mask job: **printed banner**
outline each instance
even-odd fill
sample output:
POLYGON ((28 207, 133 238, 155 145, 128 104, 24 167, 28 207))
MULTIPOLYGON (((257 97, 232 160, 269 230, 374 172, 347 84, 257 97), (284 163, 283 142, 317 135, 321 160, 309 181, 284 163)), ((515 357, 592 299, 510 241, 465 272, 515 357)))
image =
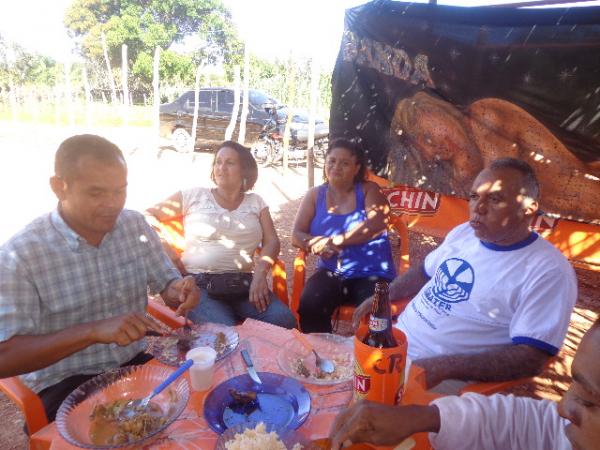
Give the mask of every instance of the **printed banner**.
POLYGON ((491 161, 502 156, 520 157, 534 167, 542 188, 541 208, 544 212, 586 222, 600 223, 600 7, 537 9, 517 9, 486 7, 469 8, 384 1, 375 1, 346 11, 345 31, 333 76, 333 98, 330 124, 331 138, 342 137, 358 140, 366 150, 372 170, 394 182, 429 191, 466 198, 476 174, 491 161))

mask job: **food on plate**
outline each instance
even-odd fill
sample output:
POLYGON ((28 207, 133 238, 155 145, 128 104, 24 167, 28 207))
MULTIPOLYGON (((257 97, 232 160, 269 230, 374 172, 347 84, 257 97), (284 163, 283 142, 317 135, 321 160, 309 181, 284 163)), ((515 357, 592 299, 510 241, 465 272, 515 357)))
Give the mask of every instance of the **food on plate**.
POLYGON ((335 368, 333 372, 328 374, 317 369, 314 358, 311 353, 307 358, 297 358, 292 361, 291 368, 295 374, 307 378, 315 378, 321 380, 334 380, 349 379, 353 371, 351 357, 348 355, 335 355, 331 357, 332 361, 334 362, 335 368))
POLYGON ((254 429, 247 429, 242 433, 236 433, 233 439, 225 443, 225 446, 227 450, 303 450, 303 445, 296 443, 289 449, 285 445, 279 438, 275 431, 267 432, 264 423, 259 422, 254 429))
POLYGON ((293 366, 295 371, 297 374, 308 378, 311 374, 307 367, 304 364, 302 359, 298 357, 295 361, 293 366))
POLYGON ((174 331, 168 336, 160 336, 148 338, 149 346, 149 352, 159 360, 164 363, 169 365, 178 366, 186 359, 186 355, 191 349, 202 346, 211 346, 217 353, 217 359, 222 358, 233 350, 237 344, 237 334, 218 331, 211 329, 206 330, 201 328, 199 329, 193 329, 189 335, 182 334, 180 338, 176 335, 181 331, 174 331))
POLYGON ((256 392, 252 391, 238 391, 230 387, 229 392, 234 401, 228 406, 233 410, 238 413, 248 415, 257 410, 260 406, 258 401, 258 397, 256 392))
POLYGON ((253 391, 238 391, 230 387, 229 392, 236 403, 243 405, 253 402, 257 401, 257 393, 253 391))
POLYGON ((156 404, 151 402, 145 407, 135 407, 131 416, 122 414, 123 410, 132 399, 127 398, 99 404, 94 407, 90 416, 91 421, 90 426, 90 438, 93 443, 97 445, 104 445, 125 444, 142 439, 157 430, 167 422, 168 418, 166 413, 156 404))
POLYGON ((214 346, 214 350, 219 354, 223 353, 223 352, 226 348, 228 344, 226 335, 222 332, 217 332, 214 346))

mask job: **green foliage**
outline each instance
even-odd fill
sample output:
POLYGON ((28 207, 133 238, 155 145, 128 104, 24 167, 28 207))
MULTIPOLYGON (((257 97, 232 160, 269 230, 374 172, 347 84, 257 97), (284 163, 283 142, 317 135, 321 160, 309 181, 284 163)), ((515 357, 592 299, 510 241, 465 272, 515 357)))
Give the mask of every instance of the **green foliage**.
MULTIPOLYGON (((250 86, 264 91, 283 103, 308 110, 310 106, 310 83, 311 75, 310 60, 295 61, 294 67, 295 71, 291 72, 289 61, 276 60, 272 62, 263 60, 251 55, 250 66, 250 86), (295 92, 294 99, 289 98, 288 82, 295 82, 295 92)), ((317 93, 317 109, 320 115, 328 115, 331 103, 331 72, 318 72, 319 79, 317 93)))
POLYGON ((186 83, 190 81, 190 67, 199 64, 223 64, 228 67, 239 61, 241 45, 231 21, 231 14, 220 0, 75 0, 65 15, 65 23, 70 35, 76 40, 80 53, 100 68, 102 63, 103 53, 100 34, 105 33, 111 67, 121 66, 121 45, 126 44, 128 48, 128 63, 134 78, 134 85, 149 91, 152 77, 151 56, 157 46, 166 49, 193 36, 200 43, 196 52, 189 56, 181 56, 167 50, 160 57, 166 61, 160 65, 161 77, 165 80, 175 80, 186 83))
POLYGON ((15 85, 26 86, 38 85, 49 86, 55 85, 62 69, 56 63, 53 59, 46 56, 28 52, 17 44, 6 41, 0 34, 0 89, 7 89, 11 80, 15 85))

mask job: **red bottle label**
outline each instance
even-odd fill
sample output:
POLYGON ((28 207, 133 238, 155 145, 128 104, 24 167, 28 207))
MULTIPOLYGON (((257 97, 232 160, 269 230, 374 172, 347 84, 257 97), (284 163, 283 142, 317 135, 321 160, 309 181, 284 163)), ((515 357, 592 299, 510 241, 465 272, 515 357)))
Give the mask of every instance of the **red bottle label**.
POLYGON ((355 392, 361 395, 365 395, 369 392, 371 385, 371 377, 367 375, 362 375, 355 373, 353 383, 355 392))
POLYGON ((385 331, 388 327, 388 320, 383 318, 374 317, 373 315, 370 316, 369 325, 369 329, 374 332, 380 332, 385 331))

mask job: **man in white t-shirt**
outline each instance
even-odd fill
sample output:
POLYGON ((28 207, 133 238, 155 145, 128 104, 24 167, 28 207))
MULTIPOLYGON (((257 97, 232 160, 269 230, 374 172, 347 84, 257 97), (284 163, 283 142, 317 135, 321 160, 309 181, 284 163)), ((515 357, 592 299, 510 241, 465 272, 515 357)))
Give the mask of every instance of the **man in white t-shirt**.
POLYGON ((573 381, 558 405, 552 401, 502 395, 484 396, 476 394, 466 394, 460 397, 450 396, 437 399, 427 406, 389 406, 371 402, 361 401, 344 411, 336 418, 331 431, 332 449, 338 450, 346 441, 371 443, 377 445, 396 445, 416 432, 429 432, 429 440, 434 449, 441 450, 483 449, 564 450, 576 449, 589 450, 600 448, 600 336, 600 320, 598 320, 582 339, 571 367, 573 381))
MULTIPOLYGON (((480 173, 474 182, 469 198, 470 221, 453 229, 442 244, 427 256, 423 264, 413 268, 390 284, 390 299, 414 297, 400 317, 397 326, 408 336, 408 358, 426 370, 428 388, 448 379, 463 380, 501 381, 539 374, 549 358, 557 353, 562 344, 577 295, 576 277, 568 261, 554 246, 528 228, 538 209, 539 187, 533 171, 525 162, 510 157, 495 161, 480 173)), ((355 322, 368 312, 371 304, 369 299, 355 311, 355 322)))

